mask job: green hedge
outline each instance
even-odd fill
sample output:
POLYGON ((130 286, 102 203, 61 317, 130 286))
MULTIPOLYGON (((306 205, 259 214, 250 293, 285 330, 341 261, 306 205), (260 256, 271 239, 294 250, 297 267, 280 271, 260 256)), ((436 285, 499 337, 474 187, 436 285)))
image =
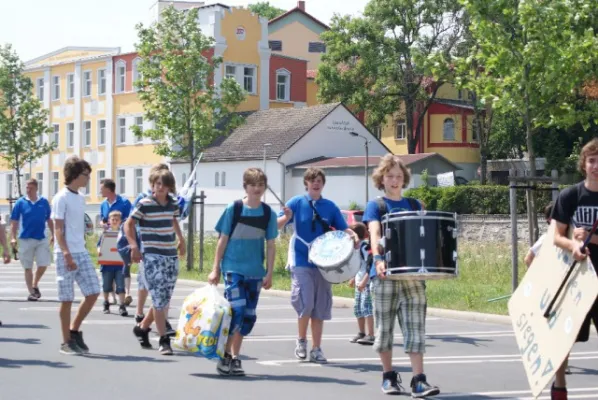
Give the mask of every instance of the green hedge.
MULTIPOLYGON (((509 195, 509 187, 500 185, 462 185, 450 187, 431 187, 423 186, 405 191, 405 196, 414 197, 423 201, 427 210, 455 212, 459 214, 510 214, 509 195)), ((552 191, 536 191, 538 213, 541 213, 552 197, 552 191)), ((524 214, 527 210, 525 190, 517 190, 517 213, 524 214)), ((550 185, 538 187, 549 188, 550 185)), ((567 186, 561 186, 560 191, 567 186)))

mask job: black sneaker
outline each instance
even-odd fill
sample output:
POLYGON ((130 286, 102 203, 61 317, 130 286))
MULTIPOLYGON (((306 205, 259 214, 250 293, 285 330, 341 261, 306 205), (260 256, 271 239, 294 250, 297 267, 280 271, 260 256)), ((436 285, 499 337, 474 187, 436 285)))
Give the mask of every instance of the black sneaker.
POLYGON ((167 319, 165 323, 166 325, 166 336, 176 336, 176 331, 171 325, 167 319))
POLYGON ((241 362, 241 360, 237 358, 233 358, 231 362, 230 370, 230 374, 234 376, 245 376, 245 372, 242 367, 241 362))
POLYGON ((30 295, 29 293, 27 300, 30 301, 37 301, 38 299, 32 292, 30 295))
POLYGON ((60 353, 67 355, 79 355, 83 353, 72 338, 69 342, 65 343, 62 344, 60 348, 60 353))
POLYGON ((161 336, 159 342, 159 350, 160 354, 165 355, 172 355, 173 351, 170 344, 170 337, 168 336, 161 336))
POLYGON ((365 337, 365 333, 361 333, 361 332, 354 337, 350 340, 350 343, 357 343, 359 339, 361 339, 365 337))
POLYGON ((133 330, 134 335, 136 336, 140 344, 143 349, 152 349, 152 346, 149 339, 149 333, 151 329, 151 328, 145 329, 147 330, 142 329, 139 325, 135 325, 134 329, 133 330))
POLYGON ((375 341, 375 337, 370 335, 367 335, 357 340, 358 345, 359 344, 366 345, 373 345, 375 341))
POLYGON ((103 313, 106 314, 110 314, 110 303, 108 301, 104 301, 103 306, 103 313))
POLYGON ((89 349, 87 345, 85 343, 83 339, 83 335, 82 331, 72 331, 71 329, 70 333, 71 335, 71 339, 74 340, 77 346, 81 351, 83 353, 89 353, 89 349))
POLYGON ((421 375, 414 376, 411 381, 412 398, 425 398, 425 397, 438 395, 440 392, 439 388, 428 384, 426 378, 425 374, 419 374, 421 375))
POLYGON ((381 389, 383 393, 395 395, 404 394, 405 392, 404 388, 400 385, 401 381, 400 375, 395 371, 383 373, 383 380, 381 389))
POLYGON ((41 298, 41 293, 38 287, 34 287, 32 288, 33 290, 33 294, 37 299, 41 298))
POLYGON ((224 358, 220 359, 217 364, 217 372, 221 375, 230 375, 232 358, 230 354, 226 353, 225 354, 224 358))
POLYGON ((119 314, 124 317, 128 316, 128 311, 127 313, 126 307, 123 303, 119 308, 119 314))
POLYGON ((136 314, 135 316, 135 320, 138 324, 142 322, 145 317, 144 314, 136 314))

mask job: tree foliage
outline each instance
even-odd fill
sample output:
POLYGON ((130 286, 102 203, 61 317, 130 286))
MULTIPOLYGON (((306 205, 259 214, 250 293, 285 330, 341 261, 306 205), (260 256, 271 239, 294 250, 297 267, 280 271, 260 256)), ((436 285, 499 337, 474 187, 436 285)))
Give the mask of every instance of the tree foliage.
POLYGON ((278 8, 272 5, 267 1, 263 2, 262 1, 255 3, 248 6, 249 10, 256 14, 269 20, 273 19, 287 12, 283 9, 278 8))
POLYGON ((209 55, 214 41, 202 33, 197 22, 198 10, 177 11, 171 6, 162 12, 160 21, 147 28, 141 24, 137 26, 139 42, 135 45, 141 59, 138 68, 140 79, 134 83, 139 91, 139 97, 144 107, 144 115, 147 120, 154 121, 154 128, 143 131, 138 127, 133 128, 136 135, 149 137, 156 142, 155 152, 164 156, 191 161, 191 170, 200 151, 240 123, 241 119, 234 112, 245 97, 244 91, 235 80, 225 78, 217 88, 214 84, 215 71, 221 67, 222 58, 209 55))
POLYGON ((0 156, 11 170, 16 172, 17 193, 21 196, 21 171, 26 163, 35 161, 52 151, 55 147, 55 143, 43 143, 43 135, 51 132, 48 121, 49 113, 33 93, 33 84, 30 78, 24 75, 24 66, 10 44, 0 47, 0 156))
POLYGON ((327 52, 323 55, 317 78, 320 99, 325 102, 340 101, 352 107, 355 112, 366 111, 368 125, 378 125, 398 112, 404 115, 408 134, 408 145, 409 153, 414 153, 422 131, 425 112, 435 98, 438 90, 449 76, 449 67, 454 48, 462 33, 461 9, 456 0, 371 0, 366 6, 363 17, 334 16, 329 30, 321 35, 326 44, 327 52), (430 78, 433 72, 437 78, 434 84, 430 78))

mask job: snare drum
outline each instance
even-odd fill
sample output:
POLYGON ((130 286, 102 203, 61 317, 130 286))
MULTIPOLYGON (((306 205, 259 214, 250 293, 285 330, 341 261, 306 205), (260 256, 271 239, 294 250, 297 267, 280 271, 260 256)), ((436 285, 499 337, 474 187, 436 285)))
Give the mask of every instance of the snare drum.
POLYGON ((354 242, 350 235, 343 231, 334 230, 336 231, 330 231, 318 237, 311 243, 309 253, 309 260, 317 266, 324 279, 330 283, 336 284, 348 281, 356 275, 360 267, 360 257, 359 252, 354 249, 354 242))
POLYGON ((421 211, 398 212, 386 214, 382 219, 382 231, 384 238, 385 257, 387 268, 387 279, 400 280, 429 280, 454 278, 458 275, 457 262, 457 222, 456 214, 438 211, 421 211))

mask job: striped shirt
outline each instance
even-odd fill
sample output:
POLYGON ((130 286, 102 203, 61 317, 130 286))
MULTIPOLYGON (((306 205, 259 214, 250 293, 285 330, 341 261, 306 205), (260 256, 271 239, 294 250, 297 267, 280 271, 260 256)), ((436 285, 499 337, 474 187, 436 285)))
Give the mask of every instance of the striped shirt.
POLYGON ((160 205, 153 196, 147 196, 138 202, 134 211, 130 217, 138 221, 143 253, 172 257, 177 257, 177 248, 176 237, 174 227, 174 219, 179 216, 179 209, 175 200, 169 196, 167 205, 160 205))

